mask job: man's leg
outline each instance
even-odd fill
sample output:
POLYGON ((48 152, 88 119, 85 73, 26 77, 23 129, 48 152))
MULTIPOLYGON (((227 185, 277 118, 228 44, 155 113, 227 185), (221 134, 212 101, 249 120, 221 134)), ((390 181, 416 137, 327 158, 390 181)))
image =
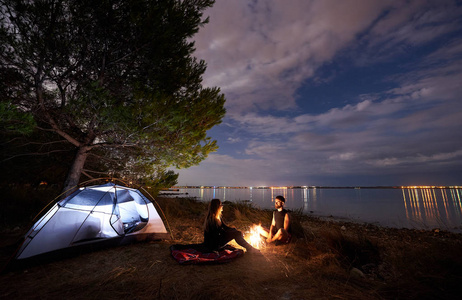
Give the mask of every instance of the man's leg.
POLYGON ((272 241, 285 240, 283 241, 287 240, 287 239, 289 235, 287 231, 285 229, 281 228, 281 230, 280 228, 274 236, 273 235, 272 241))

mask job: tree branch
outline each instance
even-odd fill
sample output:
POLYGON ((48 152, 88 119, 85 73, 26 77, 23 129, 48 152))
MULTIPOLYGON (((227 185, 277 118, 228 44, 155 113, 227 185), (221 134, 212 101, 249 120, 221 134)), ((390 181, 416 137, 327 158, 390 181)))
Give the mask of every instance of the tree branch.
POLYGON ((107 172, 103 172, 86 169, 83 169, 82 172, 83 173, 90 178, 94 178, 86 173, 88 172, 101 175, 106 175, 109 173, 107 172))
POLYGON ((1 161, 4 162, 18 157, 31 156, 37 156, 48 155, 52 153, 62 152, 66 152, 70 150, 52 150, 43 153, 37 152, 32 152, 24 154, 18 154, 10 157, 3 160, 1 161))

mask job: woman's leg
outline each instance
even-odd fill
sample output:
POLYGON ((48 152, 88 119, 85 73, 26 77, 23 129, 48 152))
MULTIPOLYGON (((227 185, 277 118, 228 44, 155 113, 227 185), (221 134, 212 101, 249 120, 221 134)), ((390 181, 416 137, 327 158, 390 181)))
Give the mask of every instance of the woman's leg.
POLYGON ((228 235, 229 233, 230 240, 234 239, 237 243, 238 244, 246 249, 247 251, 252 250, 257 250, 247 242, 244 238, 241 232, 237 230, 234 231, 227 232, 228 235))
POLYGON ((261 227, 261 231, 260 229, 259 234, 266 238, 268 238, 269 234, 269 230, 268 230, 265 228, 261 227))

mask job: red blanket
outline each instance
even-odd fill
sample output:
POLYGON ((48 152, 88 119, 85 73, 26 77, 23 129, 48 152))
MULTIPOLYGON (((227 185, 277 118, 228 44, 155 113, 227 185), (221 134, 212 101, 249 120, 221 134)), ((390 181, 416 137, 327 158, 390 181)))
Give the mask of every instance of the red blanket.
POLYGON ((238 257, 242 256, 244 252, 242 249, 238 249, 232 246, 228 245, 222 248, 218 251, 210 252, 206 252, 202 249, 196 245, 190 245, 190 248, 186 245, 174 245, 170 247, 173 258, 181 264, 193 264, 216 263, 226 263, 231 261, 238 257))

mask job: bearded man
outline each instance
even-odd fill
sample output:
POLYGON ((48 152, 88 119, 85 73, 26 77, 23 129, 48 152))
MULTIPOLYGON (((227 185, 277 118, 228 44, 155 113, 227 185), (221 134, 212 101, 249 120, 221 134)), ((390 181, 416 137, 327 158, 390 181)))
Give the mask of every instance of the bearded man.
POLYGON ((291 238, 290 227, 290 217, 288 211, 284 208, 285 202, 285 198, 280 195, 275 198, 275 211, 273 212, 273 216, 271 226, 269 231, 264 230, 262 233, 267 239, 267 243, 275 242, 276 245, 289 243, 291 238))

